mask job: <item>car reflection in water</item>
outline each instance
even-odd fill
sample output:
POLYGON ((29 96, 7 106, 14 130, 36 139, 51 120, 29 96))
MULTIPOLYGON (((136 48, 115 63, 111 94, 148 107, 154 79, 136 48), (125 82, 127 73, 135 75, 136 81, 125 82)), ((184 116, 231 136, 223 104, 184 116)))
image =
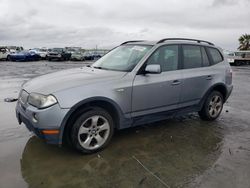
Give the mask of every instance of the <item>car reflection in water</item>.
POLYGON ((185 185, 194 177, 200 174, 213 164, 220 152, 220 144, 222 141, 222 135, 218 126, 218 122, 208 123, 201 121, 195 115, 181 120, 179 119, 165 121, 148 126, 135 128, 117 132, 108 148, 98 153, 90 155, 83 155, 66 148, 60 148, 48 145, 36 137, 32 137, 28 142, 23 152, 21 163, 21 168, 23 177, 30 187, 47 187, 129 187, 164 187, 163 182, 170 186, 177 186, 185 185), (161 182, 141 166, 143 165, 163 181, 161 182))

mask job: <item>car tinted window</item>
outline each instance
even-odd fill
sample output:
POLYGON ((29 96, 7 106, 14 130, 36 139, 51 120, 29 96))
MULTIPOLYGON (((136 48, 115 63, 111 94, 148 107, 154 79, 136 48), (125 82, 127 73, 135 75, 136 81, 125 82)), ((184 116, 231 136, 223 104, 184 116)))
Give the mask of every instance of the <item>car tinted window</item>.
POLYGON ((203 66, 207 67, 208 65, 209 67, 209 60, 206 52, 204 47, 202 47, 201 50, 202 54, 203 66))
POLYGON ((163 72, 168 71, 177 70, 178 68, 178 45, 167 45, 169 46, 164 46, 157 49, 149 58, 147 62, 147 64, 160 64, 163 72))
POLYGON ((208 50, 212 58, 214 64, 218 63, 224 60, 223 59, 223 58, 221 54, 217 49, 213 48, 208 48, 208 50))
POLYGON ((202 66, 202 61, 201 48, 199 46, 189 45, 183 45, 183 67, 184 69, 197 68, 202 66))

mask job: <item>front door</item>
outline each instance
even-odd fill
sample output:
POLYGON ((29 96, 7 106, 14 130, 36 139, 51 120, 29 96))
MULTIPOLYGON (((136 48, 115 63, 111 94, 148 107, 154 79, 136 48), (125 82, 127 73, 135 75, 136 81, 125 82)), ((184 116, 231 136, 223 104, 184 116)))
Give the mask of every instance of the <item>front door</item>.
POLYGON ((167 45, 158 48, 149 58, 146 62, 147 65, 152 64, 160 64, 162 72, 158 74, 140 74, 135 77, 133 85, 132 100, 132 117, 150 114, 165 111, 172 110, 178 108, 178 104, 180 99, 181 84, 181 75, 178 69, 179 65, 178 45, 167 45))

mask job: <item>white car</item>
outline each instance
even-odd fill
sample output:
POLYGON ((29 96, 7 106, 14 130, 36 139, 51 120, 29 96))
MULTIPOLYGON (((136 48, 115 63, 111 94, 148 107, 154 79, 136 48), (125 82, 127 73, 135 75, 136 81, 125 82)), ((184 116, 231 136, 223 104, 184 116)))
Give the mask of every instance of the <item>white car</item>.
POLYGON ((39 55, 42 59, 46 59, 47 58, 48 50, 47 48, 40 48, 42 49, 34 48, 36 49, 32 49, 28 51, 33 52, 39 55))
POLYGON ((6 48, 0 48, 0 60, 7 60, 10 53, 10 51, 6 48))

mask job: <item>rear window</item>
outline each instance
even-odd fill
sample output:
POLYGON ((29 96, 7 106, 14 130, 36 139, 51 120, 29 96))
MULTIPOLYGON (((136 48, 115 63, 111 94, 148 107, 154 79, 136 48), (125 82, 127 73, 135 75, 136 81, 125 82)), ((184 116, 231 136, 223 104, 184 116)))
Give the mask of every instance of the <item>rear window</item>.
POLYGON ((216 64, 223 61, 223 58, 221 54, 217 49, 213 48, 208 48, 208 50, 212 58, 213 62, 213 64, 216 64))

